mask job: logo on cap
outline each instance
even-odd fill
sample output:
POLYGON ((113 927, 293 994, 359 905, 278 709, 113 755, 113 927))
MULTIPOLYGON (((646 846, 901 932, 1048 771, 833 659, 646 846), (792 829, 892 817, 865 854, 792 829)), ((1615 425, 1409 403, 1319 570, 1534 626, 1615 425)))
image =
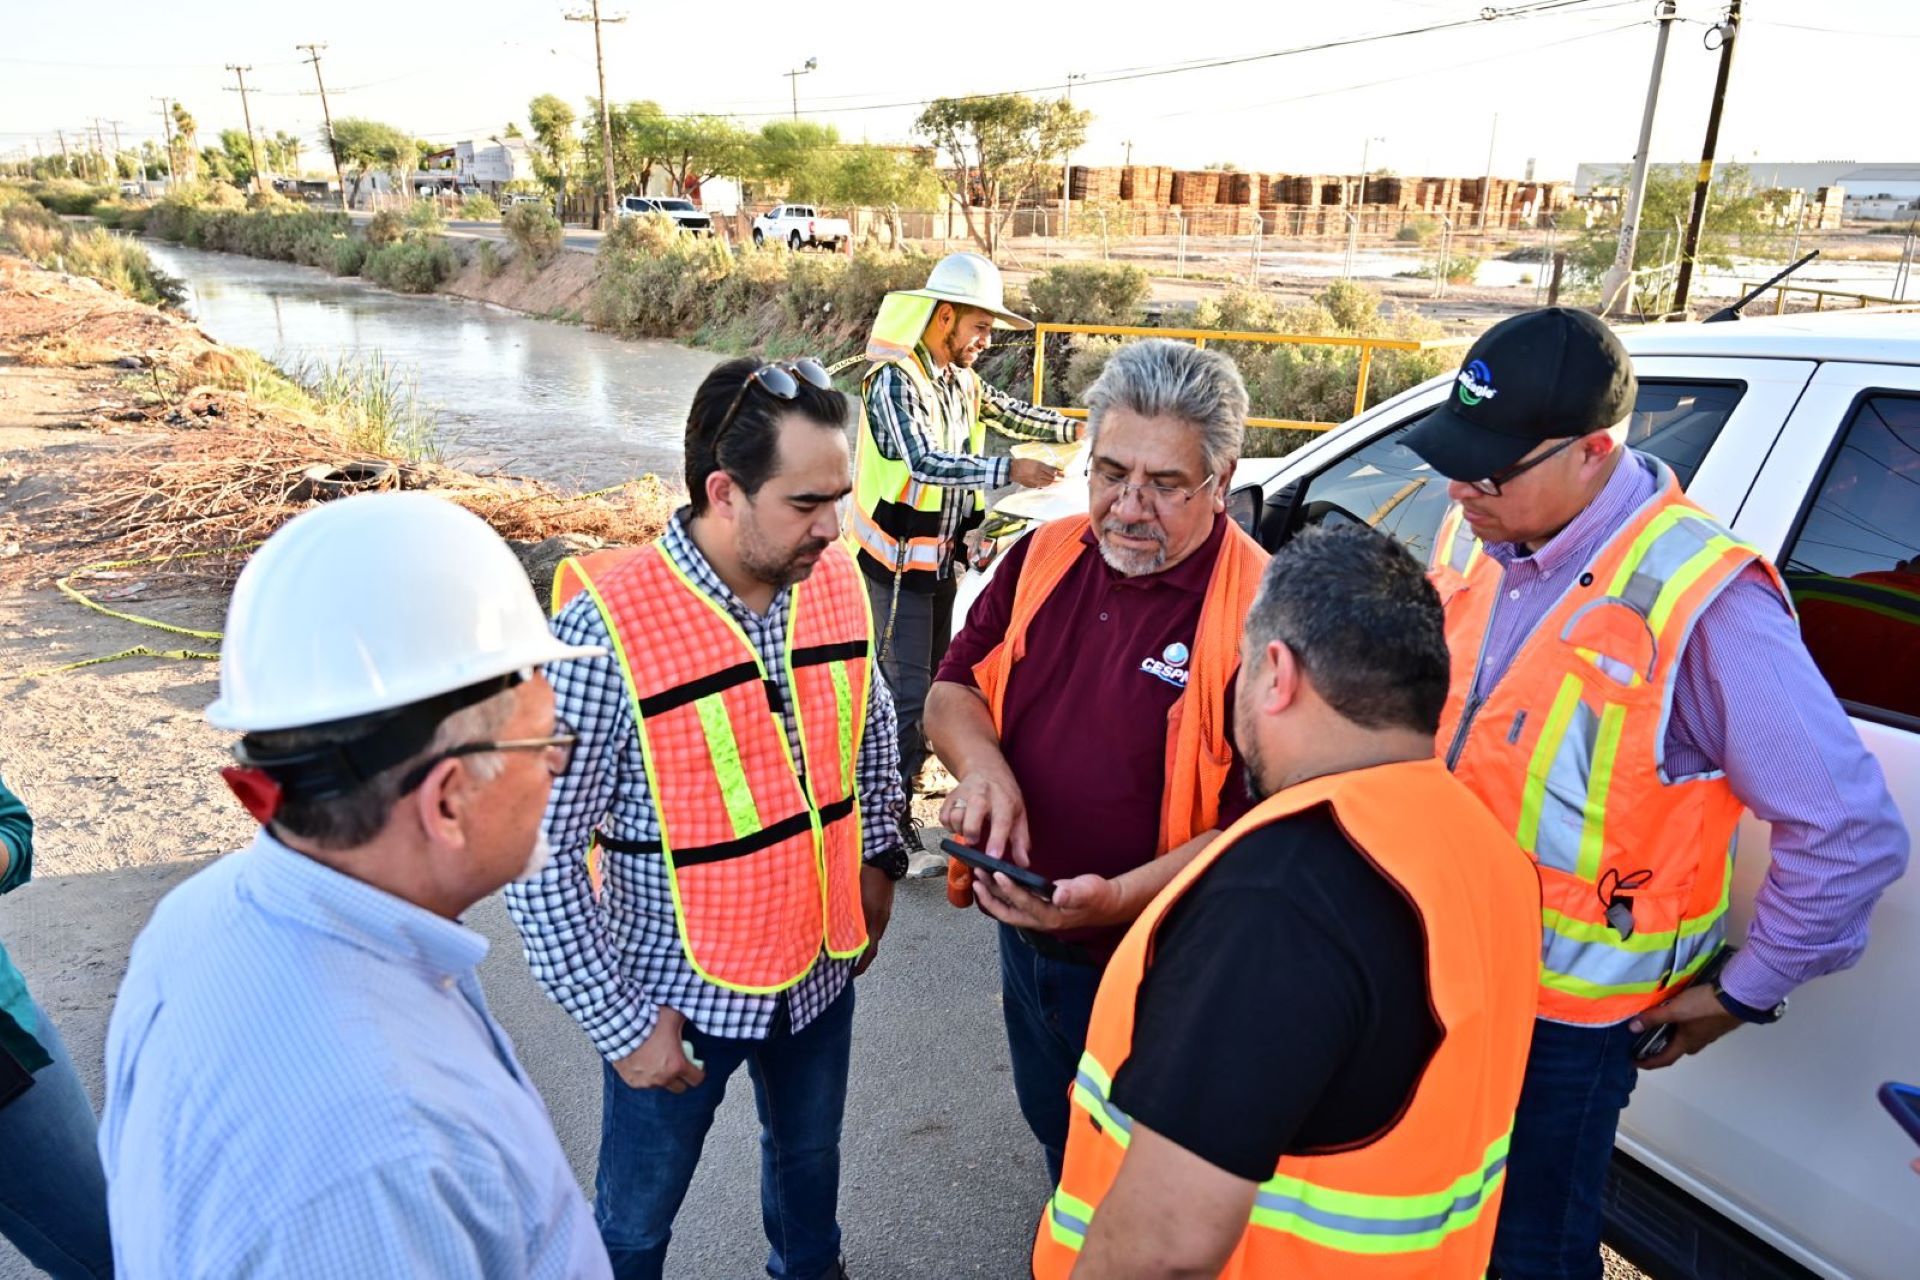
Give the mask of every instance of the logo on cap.
POLYGON ((1498 391, 1491 383, 1490 371, 1484 361, 1474 359, 1458 374, 1458 399, 1467 406, 1475 406, 1496 396, 1498 391))

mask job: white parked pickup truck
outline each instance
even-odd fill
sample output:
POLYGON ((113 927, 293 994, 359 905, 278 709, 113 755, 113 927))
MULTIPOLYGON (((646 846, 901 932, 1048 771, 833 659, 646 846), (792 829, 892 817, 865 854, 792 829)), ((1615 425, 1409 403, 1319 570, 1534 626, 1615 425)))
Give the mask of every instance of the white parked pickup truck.
MULTIPOLYGON (((1692 497, 1774 558, 1803 607, 1803 634, 1882 769, 1911 831, 1920 827, 1920 314, 1852 312, 1622 330, 1641 382, 1628 440, 1672 466, 1692 497)), ((1920 1181, 1907 1165, 1919 1152, 1874 1099, 1883 1080, 1920 1081, 1920 874, 1893 884, 1873 914, 1871 944, 1856 968, 1807 984, 1778 1025, 1745 1028, 1669 1069, 1643 1074, 1622 1124, 1606 1205, 1608 1242, 1654 1278, 1822 1276, 1877 1280, 1920 1275, 1920 1181)), ((1361 521, 1392 533, 1424 564, 1447 503, 1445 482, 1400 442, 1410 424, 1444 400, 1452 375, 1404 392, 1282 459, 1246 459, 1236 472, 1230 511, 1271 548, 1310 523, 1361 521)), ((1769 859, 1767 826, 1748 814, 1739 833, 1732 940, 1741 940, 1769 859)), ((1083 470, 1045 490, 1020 492, 1000 503, 990 520, 1046 519, 1087 509, 1083 470)), ((967 574, 954 616, 962 620, 985 575, 967 574)), ((996 562, 1016 529, 982 553, 996 562)))
POLYGON ((663 214, 672 220, 680 230, 689 234, 710 236, 714 233, 710 216, 697 208, 691 200, 675 197, 648 197, 629 195, 621 198, 617 212, 620 217, 643 217, 656 213, 663 214))
POLYGON ((846 219, 820 217, 814 205, 788 204, 779 206, 756 218, 752 225, 752 237, 756 247, 770 243, 783 243, 795 251, 810 245, 837 251, 852 235, 850 224, 846 219))

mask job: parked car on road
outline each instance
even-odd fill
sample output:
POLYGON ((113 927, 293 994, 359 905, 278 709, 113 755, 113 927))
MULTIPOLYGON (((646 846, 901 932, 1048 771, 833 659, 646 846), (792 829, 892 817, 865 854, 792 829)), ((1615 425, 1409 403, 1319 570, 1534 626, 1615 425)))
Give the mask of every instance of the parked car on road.
MULTIPOLYGON (((1911 832, 1920 833, 1920 314, 1869 311, 1623 329, 1640 381, 1628 442, 1670 465, 1690 496, 1775 560, 1800 607, 1807 646, 1879 762, 1911 832)), ((1911 1016, 1920 966, 1920 874, 1891 886, 1874 913, 1871 944, 1857 967, 1807 984, 1778 1025, 1745 1029, 1667 1070, 1643 1073, 1621 1125, 1606 1203, 1608 1241, 1657 1280, 1703 1277, 1828 1277, 1876 1280, 1920 1271, 1920 1192, 1908 1167, 1913 1143, 1881 1111, 1874 1094, 1883 1081, 1911 1078, 1920 1060, 1920 1020, 1911 1016)), ((1228 511, 1271 549, 1310 524, 1364 523, 1391 533, 1425 564, 1448 504, 1445 481, 1401 442, 1408 428, 1450 393, 1451 373, 1396 396, 1282 459, 1244 459, 1236 472, 1228 511)), ((965 576, 953 616, 959 622, 1021 528, 1006 528, 1087 510, 1083 466, 1048 489, 1019 492, 998 503, 985 528, 1007 530, 978 557, 989 573, 965 576)), ((1742 941, 1768 862, 1768 827, 1748 813, 1739 831, 1730 941, 1742 941)))
POLYGON ((713 235, 711 216, 699 210, 690 200, 682 198, 658 198, 628 195, 621 198, 617 213, 622 217, 642 217, 658 212, 669 217, 681 231, 699 235, 713 235))
POLYGON ((821 217, 814 206, 790 204, 777 207, 755 219, 752 225, 752 237, 756 246, 772 243, 783 243, 793 250, 814 246, 838 251, 852 235, 850 224, 846 219, 821 217))

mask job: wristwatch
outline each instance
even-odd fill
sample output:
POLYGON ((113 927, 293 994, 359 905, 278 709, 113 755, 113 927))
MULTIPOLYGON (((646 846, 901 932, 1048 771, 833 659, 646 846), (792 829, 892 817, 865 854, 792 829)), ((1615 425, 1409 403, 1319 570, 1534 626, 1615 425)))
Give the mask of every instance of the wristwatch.
POLYGON ((1768 1025, 1778 1021, 1785 1015, 1789 1001, 1784 997, 1774 1006, 1769 1009, 1760 1009, 1747 1005, 1731 996, 1716 982, 1712 985, 1716 997, 1727 1012, 1744 1022, 1757 1025, 1768 1025))
POLYGON ((897 882, 905 877, 909 868, 909 855, 905 847, 896 846, 865 860, 865 864, 883 872, 889 880, 897 882))

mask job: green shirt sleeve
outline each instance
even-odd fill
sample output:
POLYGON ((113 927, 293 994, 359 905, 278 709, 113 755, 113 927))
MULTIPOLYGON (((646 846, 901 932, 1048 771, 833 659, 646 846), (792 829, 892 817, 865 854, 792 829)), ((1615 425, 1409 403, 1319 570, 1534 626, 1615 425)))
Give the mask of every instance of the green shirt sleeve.
POLYGON ((10 860, 4 874, 0 874, 0 895, 8 892, 27 882, 31 875, 33 825, 31 816, 25 806, 0 777, 0 844, 4 844, 10 860))

